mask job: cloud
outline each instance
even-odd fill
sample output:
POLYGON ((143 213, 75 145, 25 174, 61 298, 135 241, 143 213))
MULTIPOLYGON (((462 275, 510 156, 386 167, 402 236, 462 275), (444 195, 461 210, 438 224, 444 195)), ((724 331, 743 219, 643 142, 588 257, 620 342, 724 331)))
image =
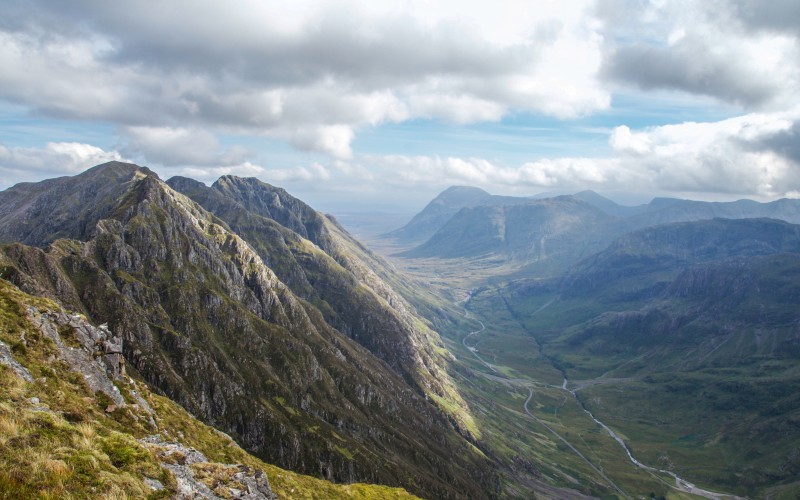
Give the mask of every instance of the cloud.
MULTIPOLYGON (((513 111, 528 111, 569 119, 609 107, 610 94, 596 78, 601 60, 602 37, 587 15, 589 1, 564 6, 555 1, 532 8, 526 2, 510 0, 502 7, 446 1, 432 3, 421 0, 368 3, 346 0, 334 3, 317 0, 292 2, 239 0, 223 4, 207 0, 178 0, 156 7, 145 1, 126 2, 124 7, 94 0, 77 0, 68 4, 46 0, 11 0, 0 23, 0 99, 27 107, 34 112, 67 119, 100 120, 121 126, 133 140, 137 130, 195 129, 280 138, 302 150, 312 150, 344 158, 351 156, 351 142, 360 128, 420 118, 467 123, 499 119, 513 111)), ((181 155, 150 151, 168 164, 178 161, 181 155)))
POLYGON ((221 167, 185 167, 178 169, 171 169, 170 175, 181 175, 196 179, 210 184, 220 177, 226 175, 235 175, 241 177, 255 177, 273 183, 292 183, 326 181, 332 178, 328 168, 318 163, 314 163, 308 166, 285 169, 266 168, 249 162, 244 162, 240 164, 221 167))
POLYGON ((651 143, 649 138, 644 134, 632 134, 628 126, 622 125, 613 129, 608 142, 615 151, 641 155, 651 151, 651 143))
POLYGON ((326 181, 332 178, 328 169, 324 166, 318 163, 314 163, 307 167, 300 167, 293 169, 271 169, 266 171, 264 177, 268 180, 276 182, 316 181, 326 181))
POLYGON ((235 147, 222 151, 215 135, 205 130, 165 127, 126 127, 122 133, 126 143, 121 152, 129 156, 146 158, 150 162, 157 163, 168 167, 184 165, 203 166, 227 166, 241 164, 252 154, 241 147, 235 147))
POLYGON ((780 82, 755 76, 747 59, 739 58, 740 52, 732 47, 720 51, 706 45, 704 41, 692 38, 684 38, 671 47, 653 47, 641 44, 620 48, 609 58, 605 70, 610 77, 628 83, 632 83, 646 90, 659 89, 673 89, 721 98, 720 99, 749 107, 762 106, 780 91, 780 82))
POLYGON ((749 110, 781 109, 794 104, 800 87, 800 15, 796 2, 757 2, 753 0, 722 0, 711 2, 635 2, 623 0, 601 0, 596 13, 604 21, 607 44, 602 73, 610 81, 636 86, 644 90, 665 89, 713 97, 749 110))
POLYGON ((760 31, 785 32, 796 34, 800 34, 800 3, 793 0, 771 0, 767 2, 759 0, 735 0, 730 3, 736 10, 738 19, 749 29, 760 31))
POLYGON ((124 161, 123 155, 116 151, 106 151, 102 149, 88 144, 72 142, 50 142, 43 148, 6 147, 0 143, 0 185, 7 187, 13 182, 39 180, 46 177, 53 177, 76 174, 94 165, 114 160, 124 161))
POLYGON ((291 136, 291 143, 300 150, 324 152, 338 158, 350 158, 352 155, 350 144, 354 134, 352 128, 346 126, 336 125, 331 126, 307 127, 296 129, 291 136))
POLYGON ((409 189, 433 186, 439 188, 454 184, 472 184, 502 192, 530 193, 542 188, 569 191, 596 189, 607 191, 676 194, 703 194, 712 193, 763 198, 791 196, 793 192, 800 192, 800 157, 797 146, 797 135, 800 128, 800 108, 783 112, 755 113, 716 122, 691 122, 633 130, 627 126, 616 127, 608 136, 613 155, 606 157, 580 157, 546 158, 513 166, 503 165, 481 158, 388 155, 366 157, 361 159, 391 184, 409 189))
POLYGON ((788 128, 783 129, 773 134, 760 137, 758 141, 747 141, 755 149, 768 149, 794 163, 800 166, 800 121, 796 121, 788 128))

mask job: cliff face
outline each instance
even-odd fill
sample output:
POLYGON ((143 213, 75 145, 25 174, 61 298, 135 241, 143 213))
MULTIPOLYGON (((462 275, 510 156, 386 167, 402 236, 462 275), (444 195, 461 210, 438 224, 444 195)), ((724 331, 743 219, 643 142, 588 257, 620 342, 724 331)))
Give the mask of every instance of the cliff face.
POLYGON ((299 297, 315 305, 329 324, 369 350, 419 391, 446 402, 442 407, 451 410, 448 415, 465 435, 474 438, 472 417, 445 369, 450 358, 438 353, 444 352, 443 343, 407 301, 393 289, 387 280, 401 280, 384 261, 355 240, 334 220, 315 211, 283 190, 257 180, 226 176, 210 187, 187 178, 172 178, 167 182, 170 186, 188 196, 227 224, 233 232, 242 237, 287 286, 299 297))
MULTIPOLYGON (((103 212, 77 210, 78 205, 54 206, 54 213, 75 213, 74 223, 39 230, 27 243, 50 246, 47 250, 16 244, 2 247, 1 275, 26 290, 47 295, 123 335, 125 359, 146 381, 207 422, 233 435, 246 449, 285 467, 339 481, 365 481, 404 486, 431 497, 485 496, 489 469, 436 407, 423 396, 418 380, 436 380, 418 377, 414 339, 408 340, 408 321, 385 304, 388 294, 381 295, 323 251, 336 246, 323 221, 281 192, 268 205, 253 204, 276 218, 249 214, 223 222, 224 210, 219 219, 145 170, 132 166, 113 165, 110 172, 97 167, 82 179, 116 178, 113 201, 103 197, 103 212), (251 245, 231 229, 237 227, 255 243, 251 245), (337 302, 336 292, 349 296, 337 302)), ((45 187, 24 186, 31 192, 31 208, 57 197, 45 187)), ((42 217, 36 210, 18 209, 18 217, 33 224, 42 217)), ((5 193, 0 198, 1 204, 20 193, 5 193)), ((80 193, 88 190, 79 183, 71 187, 80 193)), ((12 226, 1 234, 15 234, 12 226)))

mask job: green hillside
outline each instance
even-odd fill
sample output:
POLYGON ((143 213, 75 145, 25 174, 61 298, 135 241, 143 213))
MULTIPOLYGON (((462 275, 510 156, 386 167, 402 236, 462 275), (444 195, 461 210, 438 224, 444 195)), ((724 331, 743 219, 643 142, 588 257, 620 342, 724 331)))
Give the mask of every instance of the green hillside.
POLYGON ((340 485, 298 474, 267 464, 247 453, 227 436, 203 424, 167 398, 153 394, 135 372, 105 381, 118 392, 123 402, 116 405, 104 391, 93 391, 84 378, 94 363, 91 351, 79 343, 77 331, 96 329, 81 316, 66 313, 53 301, 27 295, 6 281, 0 279, 0 498, 87 498, 92 497, 168 498, 176 495, 180 487, 228 498, 251 487, 250 493, 281 498, 385 498, 390 499, 415 498, 403 490, 362 484, 340 485), (58 345, 81 353, 84 359, 73 355, 65 359, 58 345), (192 457, 199 458, 198 451, 203 461, 193 462, 192 457))

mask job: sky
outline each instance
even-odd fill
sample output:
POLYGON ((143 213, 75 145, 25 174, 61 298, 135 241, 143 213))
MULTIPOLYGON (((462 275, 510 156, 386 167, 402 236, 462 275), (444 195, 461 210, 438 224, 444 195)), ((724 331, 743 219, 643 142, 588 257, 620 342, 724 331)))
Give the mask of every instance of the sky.
POLYGON ((416 210, 449 185, 473 185, 497 194, 526 195, 594 190, 624 203, 645 202, 656 195, 709 200, 800 198, 800 3, 796 0, 564 0, 439 0, 292 0, 189 0, 108 2, 100 0, 5 0, 0 22, 0 187, 77 173, 108 160, 123 160, 150 167, 164 179, 181 174, 210 184, 222 174, 254 177, 285 188, 316 208, 330 212, 416 210))

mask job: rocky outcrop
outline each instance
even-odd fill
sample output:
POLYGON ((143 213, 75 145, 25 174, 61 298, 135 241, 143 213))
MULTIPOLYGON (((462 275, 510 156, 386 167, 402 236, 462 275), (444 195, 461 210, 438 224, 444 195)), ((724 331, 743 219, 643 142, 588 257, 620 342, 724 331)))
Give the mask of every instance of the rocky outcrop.
POLYGON ((23 366, 15 360, 8 345, 0 340, 0 363, 12 369, 16 374, 18 376, 27 382, 33 382, 33 377, 27 368, 23 366))
POLYGON ((112 400, 117 407, 125 406, 124 399, 113 381, 123 376, 125 363, 122 354, 122 338, 111 333, 105 324, 98 328, 94 327, 78 314, 70 315, 63 311, 41 311, 33 307, 28 307, 28 318, 46 337, 53 341, 58 348, 59 358, 66 362, 73 371, 81 374, 88 385, 95 392, 102 392, 112 400))
MULTIPOLYGON (((197 450, 179 443, 166 441, 159 435, 152 435, 140 440, 153 450, 164 468, 172 473, 177 483, 177 491, 173 498, 184 500, 203 498, 204 499, 269 500, 277 499, 270 486, 267 476, 263 472, 244 465, 234 465, 213 463, 197 450)), ((151 481, 150 485, 156 492, 165 488, 159 481, 151 481)))

